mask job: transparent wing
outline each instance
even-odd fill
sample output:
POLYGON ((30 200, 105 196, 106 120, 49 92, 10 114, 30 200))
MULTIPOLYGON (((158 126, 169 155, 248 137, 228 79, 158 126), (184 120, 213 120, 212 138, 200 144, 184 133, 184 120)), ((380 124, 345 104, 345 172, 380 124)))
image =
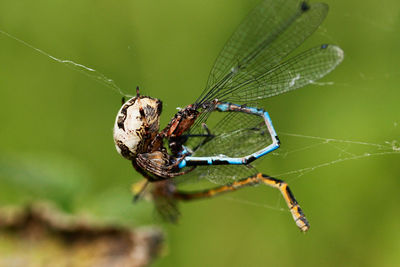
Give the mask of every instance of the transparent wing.
MULTIPOLYGON (((243 157, 270 145, 272 142, 268 129, 263 118, 252 114, 233 112, 235 113, 227 113, 215 126, 208 128, 213 137, 212 139, 200 146, 194 151, 193 156, 216 156, 243 157)), ((230 182, 234 180, 244 178, 258 173, 252 166, 236 165, 218 165, 216 166, 199 166, 191 173, 182 177, 183 180, 187 180, 189 176, 199 179, 206 178, 212 182, 221 184, 230 182)), ((198 137, 188 139, 187 146, 192 149, 198 144, 198 137)), ((207 132, 203 129, 203 135, 207 132)))
POLYGON ((189 173, 184 175, 175 177, 174 181, 177 185, 191 183, 196 183, 205 179, 213 183, 222 185, 227 184, 240 179, 256 175, 258 172, 256 168, 252 165, 211 165, 209 166, 197 166, 196 169, 189 173))
POLYGON ((333 70, 343 60, 344 54, 342 50, 338 47, 333 45, 323 45, 318 47, 313 48, 302 53, 273 68, 267 72, 259 76, 230 88, 223 93, 221 92, 218 94, 218 98, 228 102, 239 104, 252 102, 261 100, 272 96, 277 95, 303 87, 320 79, 333 70))
MULTIPOLYGON (((210 103, 215 99, 225 102, 231 102, 237 104, 245 104, 256 103, 266 98, 293 90, 314 82, 333 70, 343 60, 343 52, 339 47, 331 45, 325 45, 311 49, 282 63, 285 58, 318 28, 324 19, 328 11, 328 5, 321 3, 317 3, 309 5, 302 1, 296 0, 265 0, 250 13, 227 42, 217 59, 211 71, 206 88, 196 102, 197 104, 210 103)), ((271 142, 267 129, 258 121, 259 117, 247 114, 235 113, 229 113, 213 127, 209 127, 214 138, 210 141, 203 142, 209 138, 203 126, 204 122, 210 123, 210 115, 216 113, 211 109, 202 113, 190 130, 187 146, 194 150, 193 156, 221 156, 239 157, 253 153, 261 148, 268 146, 271 142)), ((183 180, 192 177, 204 177, 213 182, 222 183, 252 175, 257 171, 250 166, 238 165, 201 166, 189 175, 184 175, 183 180)))
POLYGON ((225 45, 223 49, 217 58, 211 71, 206 88, 196 102, 201 103, 218 98, 219 95, 229 93, 230 88, 236 88, 238 84, 243 84, 245 81, 253 79, 266 72, 276 65, 315 31, 324 19, 328 11, 328 5, 321 3, 316 3, 308 5, 301 1, 297 0, 265 0, 251 12, 240 25, 225 45))
POLYGON ((221 184, 221 185, 230 183, 237 180, 256 175, 258 173, 257 169, 250 165, 219 165, 215 166, 200 166, 195 169, 192 174, 188 178, 186 175, 179 179, 184 179, 188 180, 190 178, 193 182, 193 178, 197 179, 206 179, 211 182, 217 184, 221 184))
MULTIPOLYGON (((332 45, 323 45, 318 47, 313 48, 302 53, 273 68, 260 76, 244 82, 232 88, 224 93, 219 93, 218 98, 224 101, 231 102, 237 104, 248 104, 253 102, 257 102, 263 99, 299 88, 311 83, 323 77, 335 68, 343 59, 343 52, 339 47, 332 45)), ((203 112, 189 132, 192 134, 204 134, 201 124, 208 120, 211 112, 203 112)), ((197 145, 202 144, 200 138, 196 139, 192 138, 191 142, 197 142, 197 145)), ((239 120, 236 125, 242 125, 245 120, 239 120)))
POLYGON ((174 198, 173 192, 175 189, 175 181, 171 180, 166 180, 157 182, 149 183, 146 189, 150 194, 153 201, 156 213, 163 220, 168 222, 175 223, 178 221, 180 214, 177 199, 174 198))
POLYGON ((209 129, 211 133, 214 137, 196 150, 192 155, 198 157, 209 156, 244 157, 270 145, 272 142, 270 134, 263 118, 259 116, 251 114, 235 112, 229 112, 213 127, 209 129))

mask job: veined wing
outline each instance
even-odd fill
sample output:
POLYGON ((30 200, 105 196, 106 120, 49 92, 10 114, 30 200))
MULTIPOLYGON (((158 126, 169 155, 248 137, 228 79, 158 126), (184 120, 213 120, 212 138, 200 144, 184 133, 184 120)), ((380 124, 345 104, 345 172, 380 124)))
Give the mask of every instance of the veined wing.
MULTIPOLYGON (((214 137, 194 151, 193 156, 199 157, 210 156, 242 157, 246 156, 266 147, 272 143, 271 137, 263 117, 251 114, 236 112, 227 112, 224 117, 213 126, 209 125, 209 131, 214 137)), ((187 145, 190 146, 190 139, 187 145)))
POLYGON ((336 66, 342 62, 344 55, 343 51, 337 46, 331 45, 322 45, 306 51, 269 70, 269 71, 254 78, 240 83, 233 87, 228 88, 223 92, 217 92, 217 98, 225 101, 240 104, 258 101, 272 96, 277 95, 303 87, 320 79, 333 70, 336 66))
MULTIPOLYGON (((339 47, 332 45, 323 45, 306 51, 278 65, 267 72, 252 79, 246 81, 226 91, 219 92, 217 97, 223 101, 231 102, 237 104, 247 104, 259 101, 263 99, 299 88, 311 83, 321 78, 334 69, 343 59, 343 52, 339 47)), ((211 112, 205 112, 197 119, 195 124, 190 131, 190 134, 199 134, 204 133, 201 126, 202 123, 207 121, 211 112)), ((196 141, 200 144, 199 137, 196 141)), ((244 122, 240 121, 239 124, 244 122)))
POLYGON ((258 172, 256 168, 251 165, 218 165, 216 166, 199 166, 189 175, 191 176, 185 175, 179 180, 182 183, 189 181, 197 181, 195 179, 199 180, 202 179, 206 179, 211 182, 217 184, 228 184, 236 180, 238 180, 252 176, 256 175, 258 172))
POLYGON ((228 41, 219 55, 216 60, 209 76, 206 88, 195 103, 202 103, 217 98, 222 93, 228 93, 230 88, 235 87, 239 84, 258 76, 266 72, 279 63, 292 51, 296 48, 317 29, 324 19, 328 11, 328 5, 321 3, 316 3, 309 5, 302 1, 296 0, 265 0, 251 12, 240 25, 228 41))
MULTIPOLYGON (((230 38, 215 63, 210 75, 206 89, 197 100, 197 104, 208 103, 216 98, 220 101, 238 104, 247 104, 258 102, 263 99, 299 88, 320 79, 335 68, 343 60, 343 52, 339 47, 332 45, 324 45, 311 49, 281 63, 283 59, 317 29, 327 14, 328 8, 326 4, 319 3, 308 5, 304 2, 295 0, 281 1, 266 0, 253 10, 230 38)), ((193 156, 209 156, 224 155, 232 157, 240 157, 253 153, 259 149, 257 146, 265 147, 270 144, 270 139, 263 137, 261 131, 257 132, 257 127, 248 127, 247 122, 252 123, 250 117, 242 118, 243 114, 233 113, 229 114, 210 131, 215 137, 207 143, 203 143, 207 138, 201 123, 209 122, 208 118, 212 113, 212 107, 200 115, 191 129, 187 145, 194 150, 193 156)), ((198 167, 194 173, 199 173, 214 182, 226 182, 227 180, 241 178, 255 170, 246 166, 212 166, 198 167)))
MULTIPOLYGON (((266 147, 272 143, 270 134, 263 118, 257 115, 235 112, 223 114, 226 115, 214 125, 216 126, 209 127, 209 131, 214 136, 209 141, 201 145, 194 151, 193 156, 205 157, 210 156, 244 157, 266 147)), ((223 165, 216 166, 199 166, 191 174, 183 176, 184 180, 187 180, 189 176, 197 178, 205 178, 213 182, 222 184, 253 175, 258 172, 252 166, 236 165, 223 166, 223 165)), ((198 145, 198 137, 189 138, 186 146, 191 149, 198 145)), ((205 128, 202 133, 206 133, 205 128)))

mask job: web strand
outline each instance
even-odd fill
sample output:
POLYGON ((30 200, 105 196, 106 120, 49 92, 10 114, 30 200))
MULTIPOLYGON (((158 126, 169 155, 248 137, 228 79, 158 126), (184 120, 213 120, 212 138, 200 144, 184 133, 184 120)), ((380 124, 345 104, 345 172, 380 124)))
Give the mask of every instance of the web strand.
POLYGON ((28 43, 0 29, 0 33, 16 41, 53 60, 66 66, 67 67, 87 76, 92 79, 110 88, 121 95, 128 97, 133 97, 123 92, 123 91, 114 81, 106 76, 100 72, 94 69, 67 59, 61 59, 54 56, 28 43))
MULTIPOLYGON (((285 132, 280 132, 280 135, 316 141, 316 143, 301 148, 295 149, 281 153, 277 152, 274 154, 284 158, 291 154, 319 148, 322 146, 328 146, 333 148, 339 152, 339 154, 335 159, 327 161, 307 167, 271 174, 274 177, 280 178, 292 182, 304 177, 312 172, 323 168, 332 166, 349 161, 364 159, 372 157, 377 157, 393 155, 400 155, 400 143, 398 140, 386 141, 382 144, 368 142, 339 139, 305 135, 285 132), (364 146, 367 149, 363 152, 355 153, 349 151, 351 148, 355 148, 359 149, 364 146), (345 148, 338 146, 341 144, 345 144, 345 148)), ((259 203, 234 197, 223 197, 223 199, 245 205, 253 206, 271 210, 282 211, 286 211, 285 209, 280 207, 280 196, 277 195, 278 199, 278 203, 276 207, 262 203, 259 203)))
MULTIPOLYGON (((278 178, 282 178, 288 181, 295 181, 316 170, 352 160, 358 160, 367 158, 394 155, 400 155, 400 140, 386 141, 382 144, 368 142, 339 139, 305 135, 295 133, 279 132, 279 135, 286 136, 315 141, 315 143, 309 145, 301 148, 296 148, 289 151, 278 151, 273 154, 284 158, 292 154, 319 148, 322 146, 328 146, 333 148, 339 152, 338 158, 311 166, 277 173, 272 173, 271 175, 278 178), (367 152, 357 153, 350 152, 350 149, 356 147, 367 147, 367 152), (347 145, 344 148, 339 146, 341 144, 347 145)), ((100 72, 94 69, 67 59, 60 59, 0 29, 0 33, 41 54, 58 63, 60 63, 106 86, 116 92, 124 96, 131 97, 131 95, 124 93, 122 89, 111 79, 100 72)), ((253 206, 271 210, 289 212, 284 208, 280 208, 280 196, 278 199, 277 206, 274 206, 236 198, 225 196, 221 199, 223 199, 241 204, 253 206)), ((314 82, 315 85, 322 86, 330 86, 338 83, 328 82, 314 82)), ((398 123, 396 121, 393 127, 397 127, 398 123)))

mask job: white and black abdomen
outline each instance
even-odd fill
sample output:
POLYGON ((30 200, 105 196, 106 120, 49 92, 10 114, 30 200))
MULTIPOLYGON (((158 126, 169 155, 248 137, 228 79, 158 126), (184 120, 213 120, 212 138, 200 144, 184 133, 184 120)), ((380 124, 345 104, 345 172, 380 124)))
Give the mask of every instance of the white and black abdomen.
POLYGON ((160 115, 162 110, 162 102, 157 99, 144 96, 136 96, 124 103, 118 113, 116 119, 113 132, 114 141, 118 152, 124 157, 131 160, 135 158, 138 153, 143 153, 146 147, 158 132, 160 115))

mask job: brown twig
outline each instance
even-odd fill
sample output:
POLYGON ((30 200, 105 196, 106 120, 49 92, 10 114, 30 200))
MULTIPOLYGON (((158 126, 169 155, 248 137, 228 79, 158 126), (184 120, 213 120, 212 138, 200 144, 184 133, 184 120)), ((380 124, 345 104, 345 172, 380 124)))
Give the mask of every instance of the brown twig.
POLYGON ((5 208, 0 208, 0 244, 0 266, 104 266, 140 267, 149 265, 160 253, 163 241, 163 235, 160 230, 153 228, 128 229, 128 228, 110 225, 104 225, 79 217, 64 213, 49 204, 38 203, 23 209, 5 208), (5 247, 12 247, 13 249, 2 249, 5 247))

